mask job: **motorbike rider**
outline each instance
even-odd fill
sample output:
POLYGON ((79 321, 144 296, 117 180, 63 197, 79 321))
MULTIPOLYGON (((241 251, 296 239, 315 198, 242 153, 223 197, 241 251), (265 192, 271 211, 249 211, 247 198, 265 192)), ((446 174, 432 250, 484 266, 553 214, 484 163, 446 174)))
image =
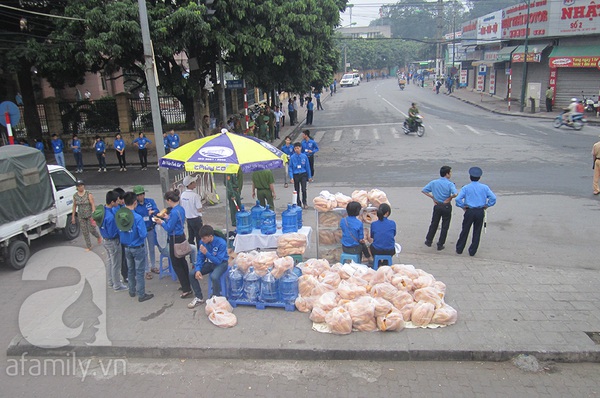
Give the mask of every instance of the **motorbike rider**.
POLYGON ((419 111, 416 105, 416 103, 412 103, 411 106, 408 111, 408 122, 411 132, 414 128, 416 117, 419 113, 419 111))
POLYGON ((574 123, 573 122, 573 117, 579 115, 583 114, 583 110, 581 109, 582 107, 577 98, 571 98, 571 102, 567 108, 564 110, 566 111, 563 116, 563 121, 567 122, 570 124, 574 123))

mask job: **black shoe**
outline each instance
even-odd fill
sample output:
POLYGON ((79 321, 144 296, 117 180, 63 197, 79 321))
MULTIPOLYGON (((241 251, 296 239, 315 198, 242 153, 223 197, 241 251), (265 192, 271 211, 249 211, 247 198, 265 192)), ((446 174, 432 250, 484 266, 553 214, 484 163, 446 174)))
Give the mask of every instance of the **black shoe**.
POLYGON ((133 298, 133 296, 134 298, 136 294, 131 292, 129 292, 129 296, 133 298))
POLYGON ((444 245, 438 244, 437 246, 437 250, 440 251, 444 249, 445 247, 444 245))
POLYGON ((456 253, 460 255, 464 252, 462 250, 458 250, 457 248, 456 253))
POLYGON ((152 294, 144 294, 144 295, 138 298, 139 303, 140 302, 143 302, 148 300, 154 297, 154 295, 152 294))
POLYGON ((473 253, 469 251, 469 255, 472 256, 473 256, 477 253, 475 252, 473 252, 473 253))
POLYGON ((427 246, 430 247, 432 246, 432 242, 431 241, 427 241, 427 240, 423 243, 427 246))

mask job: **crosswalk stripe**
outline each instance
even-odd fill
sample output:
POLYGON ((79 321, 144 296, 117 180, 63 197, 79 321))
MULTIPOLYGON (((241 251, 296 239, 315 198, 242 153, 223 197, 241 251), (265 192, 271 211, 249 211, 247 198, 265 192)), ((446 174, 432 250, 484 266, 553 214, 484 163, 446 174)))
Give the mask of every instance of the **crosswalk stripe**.
POLYGON ((343 130, 336 130, 334 134, 334 136, 333 141, 336 142, 340 140, 342 135, 343 130))
POLYGON ((446 125, 447 128, 454 133, 458 133, 457 132, 451 125, 446 125))
POLYGON ((397 128, 392 127, 391 130, 392 134, 394 138, 400 138, 400 136, 397 130, 395 129, 397 128))
POLYGON ((360 133, 360 129, 355 129, 357 128, 353 129, 354 133, 354 139, 357 140, 360 133))
POLYGON ((470 126, 466 125, 465 126, 465 127, 474 133, 478 135, 481 135, 481 133, 477 131, 477 130, 470 126))
POLYGON ((377 140, 379 140, 379 134, 377 129, 375 127, 373 130, 374 139, 377 140))
POLYGON ((324 136, 325 132, 326 131, 317 131, 312 138, 317 142, 320 142, 324 136))

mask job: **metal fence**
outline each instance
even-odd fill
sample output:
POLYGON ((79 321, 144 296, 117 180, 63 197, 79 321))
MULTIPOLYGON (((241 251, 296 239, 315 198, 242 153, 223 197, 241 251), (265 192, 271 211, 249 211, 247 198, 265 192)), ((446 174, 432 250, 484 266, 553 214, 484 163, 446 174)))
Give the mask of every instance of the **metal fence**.
MULTIPOLYGON (((175 96, 161 96, 159 99, 159 107, 161 114, 161 120, 163 125, 171 129, 184 128, 186 121, 186 113, 182 104, 175 96)), ((128 101, 130 101, 132 126, 133 130, 147 130, 153 128, 151 106, 149 98, 141 99, 133 98, 128 101)))
MULTIPOLYGON (((24 115, 24 105, 18 106, 21 115, 19 123, 15 126, 13 126, 13 135, 18 139, 27 139, 27 132, 25 124, 24 115)), ((38 117, 41 125, 42 133, 48 136, 49 132, 47 120, 45 108, 43 104, 37 104, 37 111, 38 117)))
POLYGON ((119 132, 119 120, 116 100, 108 98, 91 101, 87 100, 74 102, 59 102, 58 105, 61 116, 61 120, 64 134, 92 134, 112 132, 119 132))

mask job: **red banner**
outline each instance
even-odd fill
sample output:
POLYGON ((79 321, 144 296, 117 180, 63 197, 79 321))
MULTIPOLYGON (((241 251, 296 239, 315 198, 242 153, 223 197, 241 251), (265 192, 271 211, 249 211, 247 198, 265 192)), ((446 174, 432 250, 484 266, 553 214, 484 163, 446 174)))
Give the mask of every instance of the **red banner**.
POLYGON ((596 67, 600 69, 600 56, 574 56, 570 57, 554 57, 550 58, 549 62, 550 68, 563 68, 567 67, 586 68, 591 68, 596 67))

